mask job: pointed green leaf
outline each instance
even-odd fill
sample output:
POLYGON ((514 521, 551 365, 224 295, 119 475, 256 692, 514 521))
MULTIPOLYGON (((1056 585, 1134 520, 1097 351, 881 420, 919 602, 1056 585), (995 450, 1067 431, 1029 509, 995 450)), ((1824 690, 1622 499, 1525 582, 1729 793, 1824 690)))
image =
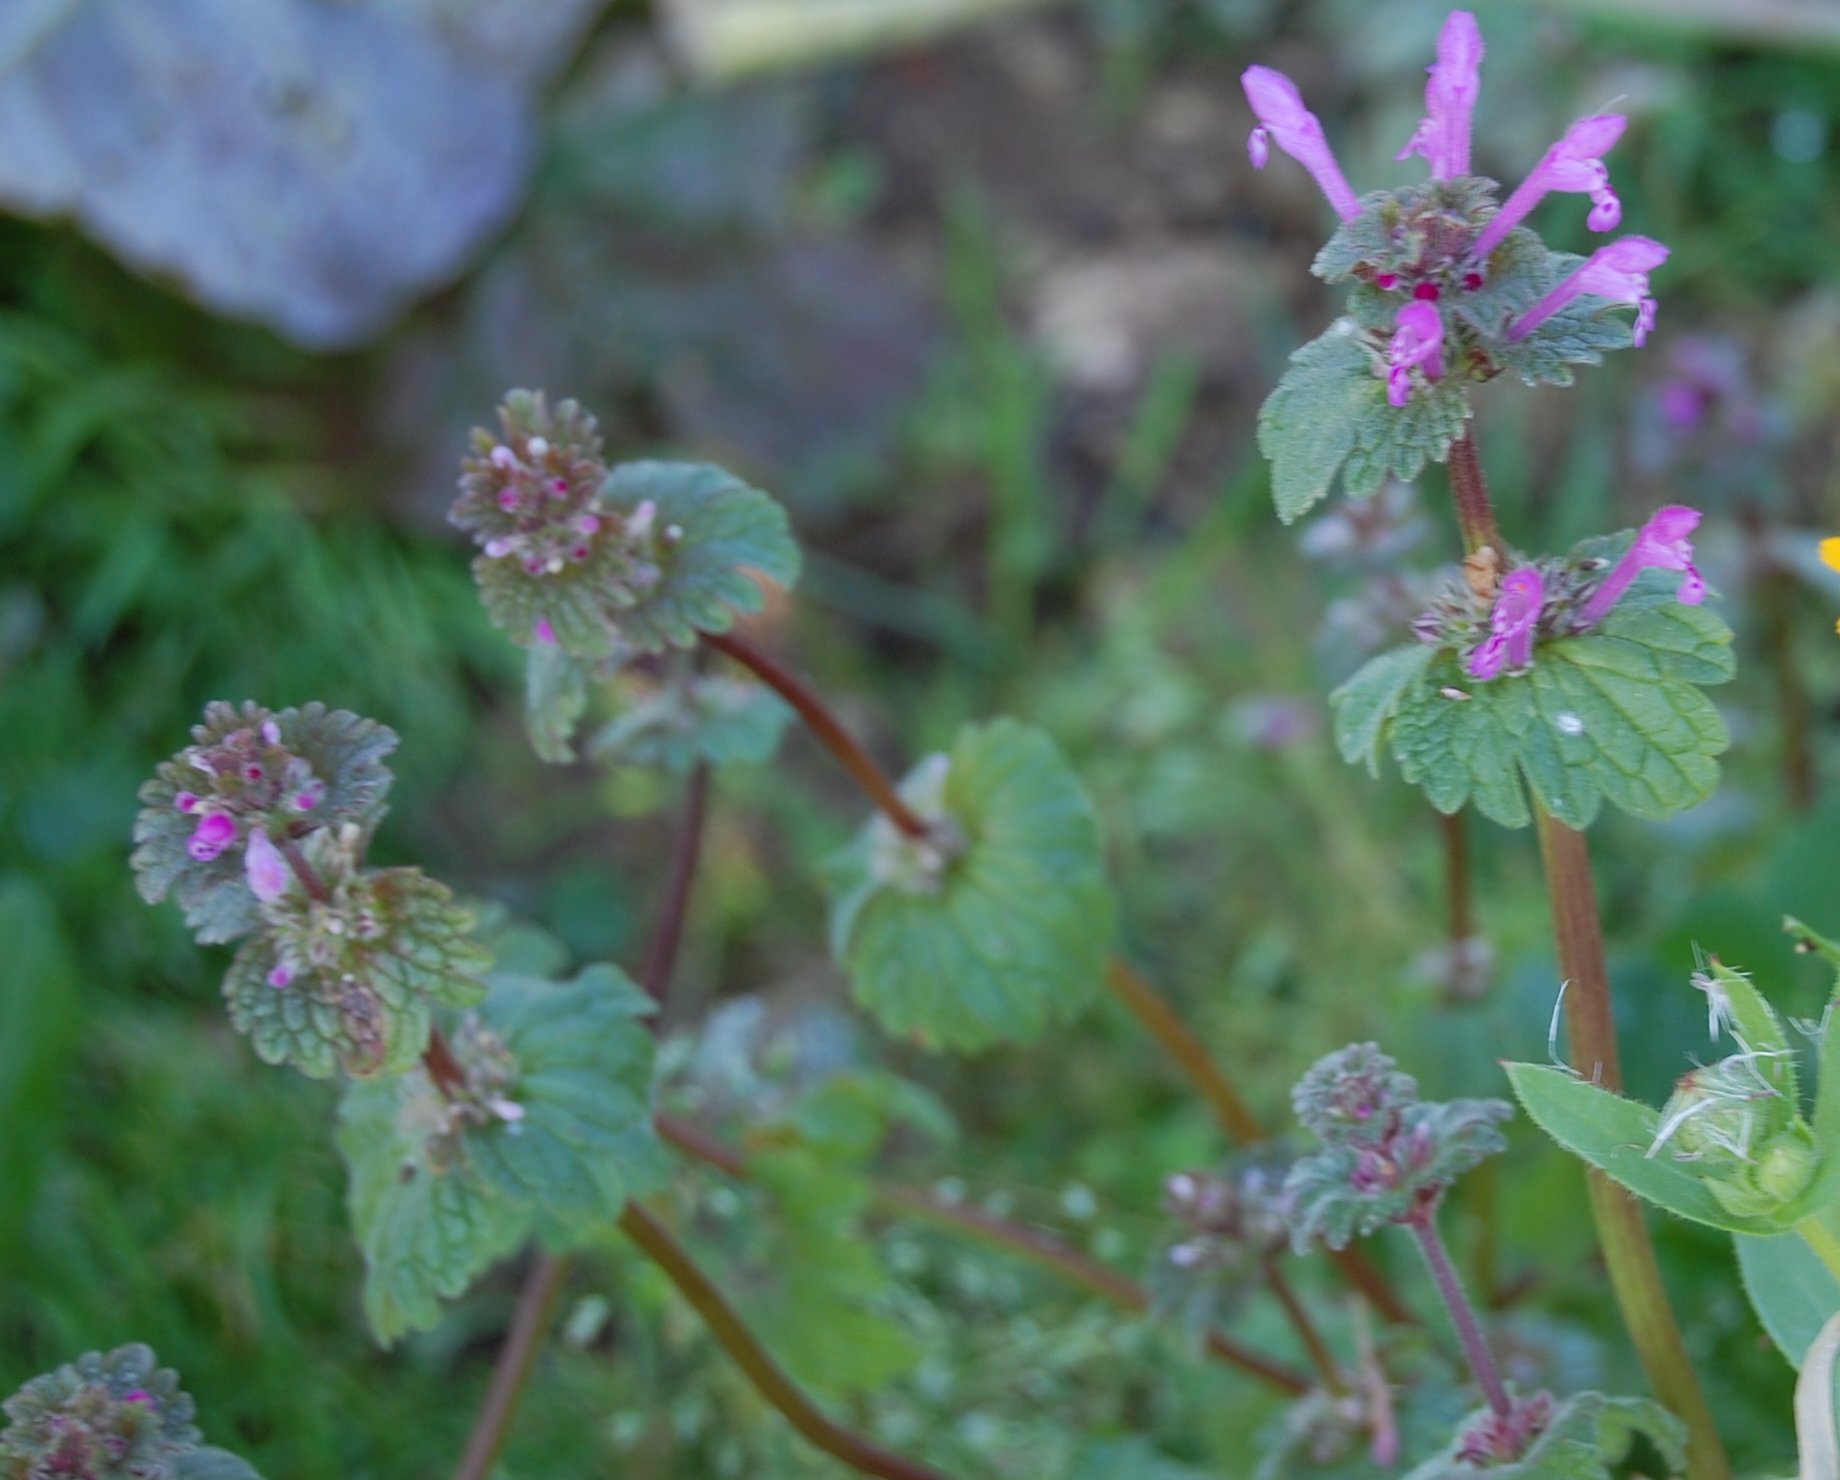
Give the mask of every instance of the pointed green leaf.
POLYGON ((885 1027, 930 1047, 973 1049, 1004 1041, 1025 1041, 1082 1008, 1097 986, 1112 935, 1112 910, 1095 813, 1076 774, 1046 734, 1009 720, 963 730, 951 753, 918 766, 903 787, 911 804, 935 826, 935 840, 915 844, 878 817, 833 868, 833 937, 859 1000, 885 1027))
POLYGON ((1600 1169, 1633 1192, 1679 1216, 1733 1232, 1770 1234, 1782 1231, 1768 1219, 1738 1216, 1727 1210, 1692 1167, 1668 1157, 1665 1146, 1651 1157, 1659 1130, 1659 1115, 1652 1108, 1612 1093, 1557 1067, 1511 1062, 1503 1066, 1527 1114, 1560 1145, 1600 1169))
POLYGON ((1747 976, 1715 960, 1709 962, 1707 974, 1722 999, 1727 1028, 1743 1048, 1763 1056, 1757 1062, 1757 1071, 1791 1107, 1800 1108, 1800 1093, 1793 1048, 1780 1018, 1747 976))
POLYGON ((668 549, 660 558, 660 576, 618 620, 620 638, 635 651, 642 653, 695 645, 698 630, 728 631, 736 614, 760 611, 765 598, 751 571, 787 588, 797 579, 801 560, 784 511, 774 499, 714 465, 645 461, 616 466, 600 490, 602 504, 628 516, 645 503, 653 504, 655 527, 664 532, 668 549))
MULTIPOLYGON (((1388 476, 1408 482, 1419 477, 1428 461, 1444 462, 1451 444, 1462 436, 1469 413, 1467 394, 1459 377, 1449 375, 1435 382, 1417 385, 1404 408, 1395 408, 1387 401, 1383 390, 1368 404, 1356 430, 1355 444, 1343 468, 1343 492, 1350 497, 1362 497, 1377 491, 1388 476)), ((1375 377, 1376 388, 1384 385, 1375 377)))
POLYGON ((1766 1332, 1791 1365, 1798 1368, 1824 1323, 1840 1312, 1840 1282, 1798 1233, 1765 1236, 1738 1234, 1733 1237, 1744 1288, 1766 1332))

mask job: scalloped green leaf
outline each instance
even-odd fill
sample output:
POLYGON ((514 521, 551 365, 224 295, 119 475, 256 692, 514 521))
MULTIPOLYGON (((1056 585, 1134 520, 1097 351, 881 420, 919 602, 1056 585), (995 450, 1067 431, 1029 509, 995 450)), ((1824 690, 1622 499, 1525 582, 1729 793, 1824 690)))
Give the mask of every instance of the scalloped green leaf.
POLYGON ((1444 1452, 1411 1470, 1404 1480, 1470 1480, 1483 1473, 1495 1480, 1612 1480, 1625 1473, 1639 1440, 1646 1440, 1668 1466, 1667 1475, 1681 1474, 1686 1464, 1686 1425, 1651 1399, 1614 1396, 1588 1390, 1560 1400, 1546 1424, 1519 1460, 1478 1466, 1456 1457, 1465 1436, 1474 1426, 1488 1422, 1490 1410, 1480 1409, 1463 1422, 1444 1452))
POLYGON ((1632 321, 1618 311, 1622 306, 1605 299, 1583 296, 1555 313, 1518 342, 1504 337, 1490 342, 1490 354, 1502 368, 1513 371, 1528 385, 1569 386, 1575 382, 1575 366, 1600 364, 1606 353, 1633 347, 1632 321))
POLYGON ((1615 1094, 1555 1066, 1508 1062, 1503 1067, 1527 1114, 1561 1146, 1596 1167, 1639 1196, 1679 1216, 1731 1232, 1767 1235, 1783 1231, 1768 1219, 1732 1214, 1691 1167, 1662 1154, 1649 1156, 1658 1131, 1659 1115, 1653 1108, 1615 1094))
POLYGON ((760 611, 765 599, 750 570, 786 588, 797 580, 801 559, 783 508, 768 495, 713 465, 641 460, 614 468, 601 488, 601 503, 629 516, 645 502, 653 504, 658 529, 680 531, 661 563, 660 580, 619 616, 619 636, 638 653, 694 646, 699 629, 722 633, 731 627, 736 614, 760 611))
MULTIPOLYGON (((353 929, 344 933, 338 953, 322 967, 308 966, 286 951, 276 930, 267 930, 241 945, 225 975, 223 989, 233 1027, 248 1036, 258 1056, 270 1064, 289 1064, 312 1078, 326 1078, 340 1070, 355 1077, 400 1073, 418 1060, 427 1044, 435 1007, 471 1007, 485 994, 479 975, 492 959, 471 935, 475 920, 444 885, 413 868, 366 871, 355 884, 364 894, 353 913, 375 922, 376 935, 361 940, 353 929)), ((326 855, 312 848, 309 854, 322 861, 326 855)))
POLYGON ((1439 381, 1418 384, 1404 408, 1394 408, 1387 402, 1382 382, 1375 380, 1380 393, 1372 399, 1356 430, 1355 445, 1343 467, 1343 492, 1350 497, 1362 497, 1375 492, 1389 475, 1405 482, 1419 477, 1428 461, 1443 462, 1452 443, 1462 436, 1469 413, 1468 397, 1458 377, 1449 374, 1439 381))
POLYGON ((1422 787, 1436 808, 1448 814, 1470 803, 1503 826, 1522 827, 1531 822, 1523 780, 1552 815, 1576 829, 1589 825, 1605 800, 1638 817, 1658 821, 1705 799, 1715 789, 1728 734, 1716 708, 1698 686, 1726 681, 1735 671, 1729 628, 1705 607, 1684 606, 1652 587, 1613 610, 1600 627, 1585 635, 1540 643, 1532 670, 1482 683, 1467 677, 1458 655, 1445 649, 1424 660, 1409 655, 1424 649, 1402 647, 1374 659, 1332 696, 1338 746, 1350 763, 1363 759, 1371 766, 1384 740, 1406 780, 1422 787))
POLYGON ((1291 365, 1260 409, 1258 446, 1271 463, 1274 504, 1282 521, 1289 524, 1328 494, 1340 472, 1344 493, 1357 498, 1374 492, 1388 475, 1407 480, 1418 476, 1427 461, 1444 461, 1451 443, 1461 436, 1469 411, 1466 395, 1456 375, 1419 385, 1403 409, 1388 404, 1384 380, 1375 373, 1380 352, 1360 333, 1354 318, 1343 318, 1293 355, 1291 365))
POLYGON ((1384 384, 1374 376, 1374 359, 1363 346, 1352 321, 1344 319, 1291 355, 1291 365, 1260 408, 1257 436, 1259 448, 1270 462, 1274 503, 1281 521, 1291 523, 1328 494, 1338 473, 1355 446, 1359 428, 1376 404, 1385 405, 1384 384))
POLYGON ((792 714, 791 708, 761 684, 715 676, 688 674, 669 680, 661 690, 638 699, 594 735, 587 749, 595 758, 621 765, 655 768, 677 775, 686 774, 702 761, 714 766, 764 762, 774 756, 792 714))
POLYGON ((1768 1236, 1733 1235, 1743 1285, 1751 1304, 1766 1332, 1790 1365, 1797 1368, 1827 1321, 1840 1311, 1840 1281, 1799 1234, 1791 1233, 1768 1236))
POLYGON ((1378 778, 1381 748, 1389 722, 1394 718, 1405 695, 1420 682, 1436 651, 1422 643, 1393 649, 1374 657, 1329 696, 1334 714, 1334 734, 1338 751, 1348 764, 1365 764, 1372 775, 1378 778))
POLYGON ((481 1015, 498 1031, 517 1064, 518 1074, 506 1093, 524 1109, 524 1117, 513 1126, 493 1126, 466 1136, 466 1149, 487 1181, 503 1195, 533 1212, 538 1232, 551 1242, 564 1242, 584 1225, 614 1221, 629 1198, 661 1187, 669 1175, 669 1160, 653 1129, 651 1096, 655 1039, 642 1021, 656 1006, 617 966, 588 966, 573 981, 560 985, 540 978, 495 973, 481 1015))
POLYGON ((374 1336, 386 1348, 407 1332, 431 1328, 440 1318, 442 1301, 460 1296, 479 1273, 520 1246, 531 1230, 526 1212, 498 1192, 467 1164, 436 1170, 425 1155, 424 1138, 403 1124, 406 1089, 418 1089, 423 1100, 437 1093, 421 1069, 393 1080, 353 1083, 341 1107, 337 1143, 349 1170, 348 1213, 366 1265, 362 1304, 374 1336))
POLYGON ((880 817, 833 866, 833 945, 850 974, 856 999, 888 1029, 932 1048, 976 1049, 1000 1042, 1027 1041, 1085 1006, 1099 981, 1113 932, 1113 904, 1105 879, 1098 819, 1076 774, 1046 733, 1007 719, 962 730, 950 754, 918 766, 903 786, 909 802, 936 826, 940 847, 904 840, 880 817))
POLYGON ((566 984, 497 973, 475 1020, 487 1033, 455 1036, 453 1050, 466 1075, 466 1088, 448 1099, 421 1065, 393 1079, 353 1084, 342 1105, 338 1143, 350 1170, 349 1213, 366 1265, 363 1308, 382 1344, 438 1321, 442 1301, 460 1295, 480 1272, 535 1233, 553 1245, 568 1245, 616 1218, 628 1198, 662 1184, 669 1163, 651 1123, 652 1038, 637 1021, 652 1005, 616 967, 594 966, 566 984), (468 1048, 490 1038, 491 1051, 468 1048))

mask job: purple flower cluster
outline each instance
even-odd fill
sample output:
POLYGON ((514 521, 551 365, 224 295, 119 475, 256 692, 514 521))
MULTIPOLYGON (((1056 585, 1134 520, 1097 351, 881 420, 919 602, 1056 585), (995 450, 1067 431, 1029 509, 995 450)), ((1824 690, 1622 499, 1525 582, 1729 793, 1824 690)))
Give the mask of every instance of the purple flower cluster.
POLYGON ((304 757, 290 752, 277 719, 268 717, 183 751, 180 758, 197 773, 196 790, 180 790, 172 800, 176 810, 195 820, 186 849, 193 860, 204 864, 215 860, 253 827, 262 830, 257 818, 310 817, 325 799, 326 785, 304 757))
POLYGON ((1477 632, 1476 603, 1481 594, 1468 584, 1420 616, 1413 626, 1423 642, 1455 647, 1462 651, 1464 672, 1473 680, 1485 682, 1532 667, 1536 638, 1578 636, 1599 626, 1644 570, 1655 569, 1682 573, 1676 599, 1687 605, 1699 605, 1707 595, 1707 585, 1697 566, 1691 537, 1701 520, 1698 510, 1673 504, 1658 510, 1637 533, 1628 548, 1613 565, 1601 560, 1548 561, 1517 566, 1502 577, 1488 604, 1486 621, 1477 632))
MULTIPOLYGON (((1622 135, 1627 120, 1619 113, 1587 116, 1574 122, 1498 209, 1483 205, 1474 224, 1462 221, 1454 235, 1446 222, 1436 241, 1439 275, 1473 292, 1488 283, 1493 254, 1549 193, 1577 193, 1589 197, 1588 227, 1605 232, 1619 225, 1623 213, 1603 158, 1622 135)), ((1443 27, 1425 91, 1425 115, 1397 158, 1422 154, 1436 183, 1469 178, 1472 120, 1479 93, 1484 44, 1474 15, 1454 10, 1443 27)), ((1344 222, 1358 221, 1364 210, 1334 156, 1321 125, 1289 78, 1266 66, 1252 66, 1242 76, 1244 90, 1257 120, 1247 147, 1254 167, 1264 168, 1273 144, 1304 166, 1344 222)), ((1668 258, 1667 248, 1648 238, 1631 235, 1600 249, 1506 327, 1508 340, 1520 341, 1582 294, 1637 306, 1633 340, 1639 347, 1653 327, 1657 305, 1649 293, 1648 274, 1668 258)), ((1443 374, 1444 323, 1437 304, 1443 289, 1427 277, 1408 285, 1397 272, 1368 274, 1381 290, 1407 292, 1383 366, 1389 402, 1400 408, 1411 398, 1414 370, 1433 381, 1443 374)))
POLYGON ((1506 1147, 1498 1125, 1512 1114, 1506 1103, 1495 1100, 1420 1101, 1415 1079, 1399 1071, 1394 1060, 1370 1043, 1351 1045, 1322 1058, 1296 1085, 1291 1098, 1299 1121, 1319 1138, 1323 1149, 1294 1163, 1286 1182, 1293 1244, 1301 1253, 1317 1237, 1334 1249, 1386 1225, 1425 1218, 1457 1175, 1506 1147))

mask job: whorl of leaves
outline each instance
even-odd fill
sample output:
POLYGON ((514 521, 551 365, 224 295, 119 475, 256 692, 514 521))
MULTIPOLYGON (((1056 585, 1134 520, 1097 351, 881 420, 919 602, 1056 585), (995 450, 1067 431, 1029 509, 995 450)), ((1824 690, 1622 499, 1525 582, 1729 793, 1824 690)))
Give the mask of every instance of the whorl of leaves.
POLYGON ((247 1036, 266 1063, 289 1063, 314 1079, 340 1071, 357 1078, 402 1072, 418 1059, 427 1045, 434 1008, 472 1006, 486 991, 480 976, 491 956, 472 938, 473 916, 457 904, 449 888, 414 868, 361 869, 357 855, 363 839, 350 826, 337 837, 321 832, 300 847, 325 898, 314 897, 297 877, 279 898, 260 907, 262 929, 239 948, 222 984, 233 1025, 247 1036))
POLYGON ((130 1344, 105 1354, 93 1352, 29 1382, 1 1406, 9 1424, 0 1434, 0 1480, 214 1480, 260 1480, 244 1462, 221 1450, 202 1446, 192 1399, 180 1389, 176 1372, 158 1367, 154 1353, 146 1345, 130 1344))

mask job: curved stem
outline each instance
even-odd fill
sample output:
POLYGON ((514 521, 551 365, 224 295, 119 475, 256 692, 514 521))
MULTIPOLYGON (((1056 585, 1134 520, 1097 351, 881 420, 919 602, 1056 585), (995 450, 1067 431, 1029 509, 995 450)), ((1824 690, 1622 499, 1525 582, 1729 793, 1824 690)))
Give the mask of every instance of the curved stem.
POLYGON ((663 1011, 683 937, 691 894, 701 856, 712 769, 707 761, 699 761, 691 772, 686 789, 663 906, 641 971, 640 984, 663 1011))
MULTIPOLYGON (((1634 1346, 1658 1398, 1687 1423, 1689 1480, 1729 1480, 1730 1466, 1663 1284, 1645 1217, 1636 1199, 1602 1173, 1586 1168, 1589 1199, 1613 1289, 1634 1346)), ((1536 803, 1535 813, 1562 975, 1566 982, 1566 1021, 1574 1069, 1609 1089, 1621 1090, 1621 1077, 1606 960, 1586 837, 1547 815, 1536 803)))
POLYGON ((1511 1413, 1512 1405, 1499 1370, 1483 1336, 1477 1316, 1462 1287, 1435 1221, 1435 1207, 1424 1210, 1405 1224, 1414 1235, 1440 1297, 1449 1314, 1470 1367, 1493 1413, 1504 1418, 1511 1413))
POLYGON ((1340 1368, 1315 1323, 1278 1262, 1274 1260, 1267 1265, 1265 1273, 1269 1288, 1286 1312, 1323 1384, 1333 1396, 1344 1396, 1350 1391, 1340 1368))
POLYGON ((774 1407, 812 1444, 859 1472, 889 1480, 947 1480, 941 1471, 890 1452, 829 1418, 780 1367, 752 1333, 723 1294, 657 1218, 640 1203, 631 1202, 620 1219, 620 1229, 658 1266, 702 1317, 712 1333, 766 1401, 774 1407))
POLYGON ((769 654, 734 632, 718 633, 704 631, 699 634, 706 644, 750 669, 762 681, 794 709, 814 735, 846 769, 895 826, 908 837, 923 838, 929 833, 926 824, 900 797, 893 783, 856 739, 850 735, 817 692, 809 684, 769 654))
MULTIPOLYGON (((553 1256, 539 1248, 521 1291, 509 1333, 497 1357, 485 1399, 477 1413, 453 1480, 487 1480, 507 1439, 566 1276, 568 1262, 565 1256, 553 1256)), ((689 777, 665 897, 641 976, 641 986, 663 1008, 683 935, 706 823, 709 767, 701 762, 689 777)), ((433 1056, 436 1051, 458 1072, 444 1039, 436 1029, 424 1060, 438 1085, 443 1084, 433 1056)))
MULTIPOLYGON (((874 1202, 890 1212, 917 1217, 964 1234, 1027 1259, 1123 1309, 1142 1313, 1150 1308, 1149 1294, 1132 1279, 1044 1232, 1015 1223, 976 1207, 943 1201, 930 1193, 878 1182, 871 1187, 874 1202)), ((742 1180, 750 1174, 744 1157, 728 1144, 691 1123, 662 1112, 654 1118, 660 1137, 684 1153, 742 1180)), ((1286 1392, 1299 1395, 1309 1389, 1306 1377, 1214 1331, 1206 1338, 1209 1354, 1286 1392)))
POLYGON ((284 857, 309 898, 321 904, 331 899, 330 889, 308 860, 296 841, 284 835, 275 839, 275 847, 284 857))
POLYGON ((1151 1035, 1203 1095, 1235 1143, 1242 1146, 1265 1140, 1266 1131, 1215 1063, 1206 1048, 1156 989, 1123 959, 1113 955, 1106 964, 1105 983, 1112 994, 1151 1035))
POLYGON ((539 1250, 520 1294, 510 1330, 497 1359, 487 1393, 477 1415, 455 1475, 455 1480, 488 1480, 509 1430, 565 1282, 567 1260, 539 1250))

